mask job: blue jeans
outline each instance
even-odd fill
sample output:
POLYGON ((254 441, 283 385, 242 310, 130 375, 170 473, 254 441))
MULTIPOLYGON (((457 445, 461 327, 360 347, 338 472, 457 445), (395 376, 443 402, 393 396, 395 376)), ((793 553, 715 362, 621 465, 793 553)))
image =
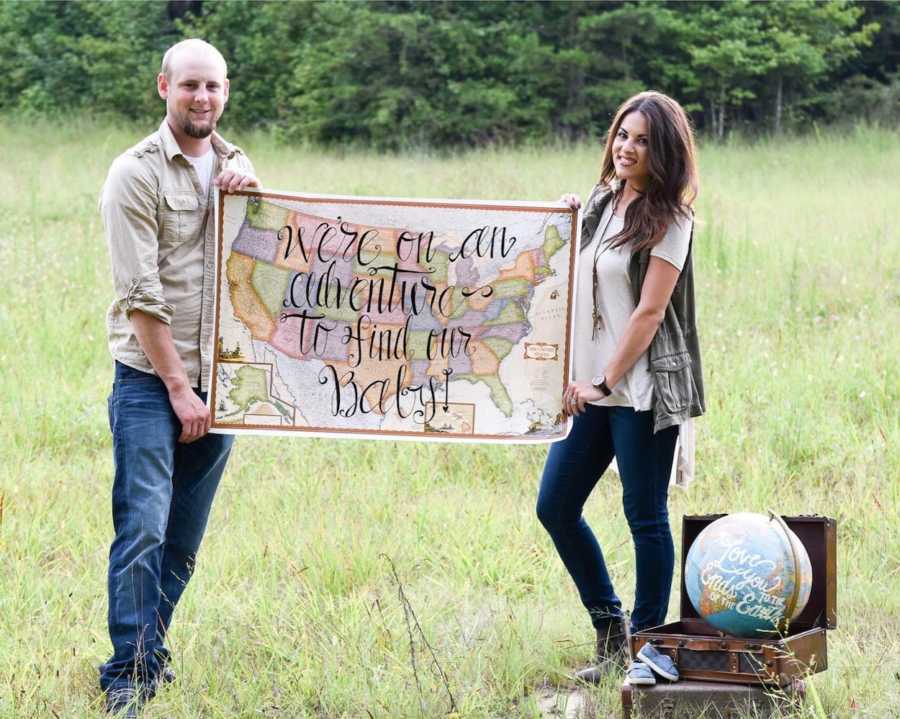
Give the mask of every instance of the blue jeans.
POLYGON ((631 621, 633 631, 663 624, 666 615, 674 570, 674 548, 668 520, 667 500, 668 486, 678 432, 677 426, 652 434, 652 411, 638 412, 628 407, 601 407, 587 404, 586 412, 574 418, 572 430, 566 439, 552 445, 545 464, 537 502, 537 516, 549 533, 564 564, 574 582, 595 626, 604 618, 622 615, 621 602, 615 592, 598 541, 581 514, 590 493, 615 455, 623 488, 623 507, 635 547, 636 573, 635 603, 631 621))
POLYGON ((233 440, 231 436, 210 434, 188 445, 176 442, 182 427, 171 407, 166 387, 159 378, 116 362, 113 389, 108 401, 110 426, 113 437, 115 473, 112 502, 115 537, 110 550, 108 577, 108 626, 114 654, 100 669, 100 687, 106 691, 136 682, 151 688, 168 656, 164 643, 172 613, 191 576, 217 485, 223 472, 233 440))

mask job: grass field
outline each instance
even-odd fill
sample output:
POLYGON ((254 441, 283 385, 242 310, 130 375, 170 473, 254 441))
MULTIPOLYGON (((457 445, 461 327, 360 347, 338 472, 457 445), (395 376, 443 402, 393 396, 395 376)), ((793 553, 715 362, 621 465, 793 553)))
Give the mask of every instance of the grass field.
MULTIPOLYGON (((442 717, 537 717, 536 689, 568 683, 567 675, 591 656, 592 631, 572 585, 533 511, 545 448, 292 439, 244 438, 238 442, 215 505, 195 578, 176 614, 171 643, 179 678, 148 707, 146 717, 442 717)), ((863 128, 772 143, 701 146, 702 185, 694 247, 709 414, 698 423, 697 480, 688 493, 673 489, 670 506, 678 547, 682 514, 746 510, 826 514, 838 519, 838 628, 829 635, 829 670, 813 678, 804 717, 900 717, 900 414, 900 238, 897 225, 900 149, 897 133, 863 128)), ((101 707, 95 667, 108 657, 105 584, 112 470, 105 401, 112 380, 103 320, 112 292, 105 243, 95 203, 111 158, 154 128, 109 128, 74 120, 57 127, 0 121, 0 267, 3 279, 0 307, 0 710, 1 718, 96 717, 101 707)), ((567 190, 586 194, 598 169, 598 146, 475 151, 455 156, 339 154, 277 146, 260 135, 241 138, 265 183, 272 188, 376 195, 554 200, 567 190)), ((633 558, 615 476, 603 478, 585 510, 603 545, 623 600, 632 598, 633 558)), ((612 679, 591 694, 600 717, 618 717, 618 683, 612 679)), ((675 591, 669 617, 679 615, 675 591)))

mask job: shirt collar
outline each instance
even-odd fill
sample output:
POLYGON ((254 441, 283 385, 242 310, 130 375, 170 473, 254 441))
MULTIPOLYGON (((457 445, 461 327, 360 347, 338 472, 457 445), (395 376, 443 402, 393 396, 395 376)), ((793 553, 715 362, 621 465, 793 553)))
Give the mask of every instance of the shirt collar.
MULTIPOLYGON (((163 150, 168 160, 172 161, 174 157, 179 155, 184 156, 184 155, 174 135, 165 118, 164 118, 159 129, 159 133, 162 143, 163 150)), ((211 136, 211 141, 214 152, 221 158, 230 159, 235 153, 235 148, 221 137, 217 132, 213 132, 211 136)))

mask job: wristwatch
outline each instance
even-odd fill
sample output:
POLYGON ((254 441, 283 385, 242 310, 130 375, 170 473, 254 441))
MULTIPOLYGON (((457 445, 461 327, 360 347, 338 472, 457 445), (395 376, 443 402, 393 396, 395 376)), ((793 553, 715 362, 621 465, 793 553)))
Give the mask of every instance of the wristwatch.
POLYGON ((608 397, 613 393, 607 384, 604 376, 595 376, 591 381, 592 386, 597 389, 602 393, 604 397, 608 397))

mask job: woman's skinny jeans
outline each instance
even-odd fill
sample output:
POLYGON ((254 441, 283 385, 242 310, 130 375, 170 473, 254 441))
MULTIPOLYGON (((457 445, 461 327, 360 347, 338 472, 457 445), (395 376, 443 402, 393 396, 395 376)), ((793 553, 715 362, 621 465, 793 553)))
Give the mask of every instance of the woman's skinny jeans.
POLYGON ((637 631, 664 623, 667 610, 674 569, 674 547, 668 520, 667 494, 678 431, 677 425, 653 434, 652 411, 637 412, 630 407, 606 407, 587 405, 585 412, 574 418, 572 430, 566 439, 552 445, 545 464, 537 504, 537 516, 549 533, 564 564, 575 583, 583 603, 597 627, 604 618, 622 615, 621 602, 615 592, 598 542, 582 515, 583 506, 600 477, 615 456, 623 489, 623 507, 635 547, 636 567, 635 604, 631 619, 632 630, 637 631))

